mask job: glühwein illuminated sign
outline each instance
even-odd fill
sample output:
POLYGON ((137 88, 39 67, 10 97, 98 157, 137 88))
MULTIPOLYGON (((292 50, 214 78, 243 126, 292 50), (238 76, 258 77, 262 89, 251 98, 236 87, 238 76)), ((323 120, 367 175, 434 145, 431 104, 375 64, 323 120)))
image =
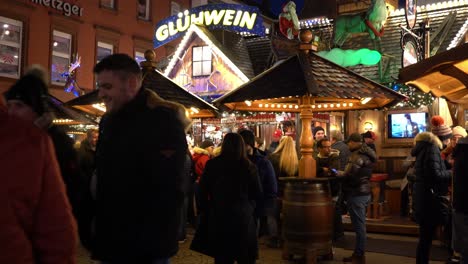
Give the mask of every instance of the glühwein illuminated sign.
POLYGON ((190 27, 191 24, 203 25, 211 29, 226 29, 241 32, 246 32, 261 36, 265 36, 265 30, 262 18, 257 7, 243 5, 227 4, 211 4, 193 8, 177 15, 172 16, 160 21, 156 26, 154 37, 154 48, 159 47, 177 38, 190 27))

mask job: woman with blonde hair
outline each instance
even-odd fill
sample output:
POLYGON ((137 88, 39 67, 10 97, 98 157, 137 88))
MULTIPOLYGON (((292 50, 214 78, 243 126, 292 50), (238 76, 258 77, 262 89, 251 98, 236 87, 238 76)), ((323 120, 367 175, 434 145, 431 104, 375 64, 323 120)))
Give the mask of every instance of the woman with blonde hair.
MULTIPOLYGON (((292 137, 288 136, 283 136, 280 140, 277 148, 268 158, 272 164, 275 174, 277 178, 282 177, 287 177, 296 176, 298 171, 298 159, 294 141, 292 137)), ((281 206, 280 201, 276 206, 275 211, 276 219, 276 223, 278 223, 278 227, 281 227, 281 219, 279 213, 281 206)), ((283 197, 283 190, 284 185, 280 184, 282 182, 278 181, 278 197, 283 197)), ((277 239, 276 245, 280 246, 282 242, 278 236, 277 239)), ((270 245, 274 243, 274 237, 270 241, 270 245)), ((278 235, 282 232, 277 231, 278 235)))
POLYGON ((279 145, 275 151, 269 156, 269 160, 270 160, 273 166, 277 178, 282 177, 288 177, 297 175, 298 169, 298 158, 295 146, 294 140, 289 136, 285 136, 281 138, 279 145))

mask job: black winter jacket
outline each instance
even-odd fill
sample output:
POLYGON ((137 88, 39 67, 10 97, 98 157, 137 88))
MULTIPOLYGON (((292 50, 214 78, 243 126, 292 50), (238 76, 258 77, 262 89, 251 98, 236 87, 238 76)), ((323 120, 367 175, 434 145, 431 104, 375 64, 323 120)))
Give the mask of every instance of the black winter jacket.
POLYGON ((453 153, 454 161, 454 167, 453 200, 453 206, 456 211, 468 214, 468 138, 465 138, 458 141, 453 153))
POLYGON ((263 191, 263 195, 261 199, 257 201, 256 211, 256 215, 259 217, 264 216, 271 213, 275 206, 278 193, 278 184, 274 169, 271 162, 264 156, 259 153, 257 149, 254 149, 253 155, 248 157, 251 162, 257 167, 258 174, 262 187, 263 191))
POLYGON ((68 198, 72 206, 73 211, 76 217, 76 211, 79 205, 79 202, 81 198, 80 190, 81 182, 81 171, 79 167, 78 156, 77 152, 73 146, 74 142, 65 132, 62 128, 54 125, 48 128, 48 133, 51 138, 54 145, 55 152, 60 169, 61 174, 65 184, 68 198))
POLYGON ((434 204, 433 193, 437 195, 447 195, 451 174, 450 170, 447 170, 441 157, 440 149, 442 148, 442 144, 438 137, 429 132, 421 132, 415 138, 415 145, 411 152, 412 156, 416 157, 414 168, 415 168, 415 182, 413 185, 413 206, 416 222, 420 223, 423 221, 442 221, 439 218, 440 213, 436 204, 434 204))
POLYGON ((376 153, 369 147, 363 143, 360 149, 353 151, 350 156, 344 172, 343 186, 343 190, 346 196, 355 196, 370 195, 370 187, 369 180, 372 174, 373 165, 377 159, 376 153))
POLYGON ((257 255, 258 245, 257 247, 256 224, 254 213, 255 207, 255 201, 259 200, 262 195, 262 188, 256 167, 254 163, 228 160, 221 155, 208 161, 200 183, 201 191, 201 200, 202 208, 207 214, 207 210, 213 210, 214 219, 210 222, 214 225, 215 243, 214 248, 215 256, 220 256, 235 259, 241 262, 254 259, 257 255))
POLYGON ((184 129, 185 124, 176 110, 151 91, 142 89, 134 99, 117 112, 106 114, 101 121, 99 138, 96 153, 97 186, 96 191, 96 215, 95 236, 92 251, 93 257, 102 261, 125 263, 146 263, 158 258, 166 258, 175 255, 178 249, 178 230, 180 222, 180 216, 184 193, 183 179, 185 178, 184 164, 186 160, 187 146, 184 129))

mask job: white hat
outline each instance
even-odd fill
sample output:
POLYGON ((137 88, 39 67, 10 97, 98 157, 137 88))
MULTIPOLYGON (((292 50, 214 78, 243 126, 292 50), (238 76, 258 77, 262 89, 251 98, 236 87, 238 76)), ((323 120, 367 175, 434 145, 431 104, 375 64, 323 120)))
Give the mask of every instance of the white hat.
POLYGON ((467 135, 467 132, 463 127, 459 126, 456 126, 452 128, 453 137, 454 136, 458 135, 464 137, 468 136, 467 135))

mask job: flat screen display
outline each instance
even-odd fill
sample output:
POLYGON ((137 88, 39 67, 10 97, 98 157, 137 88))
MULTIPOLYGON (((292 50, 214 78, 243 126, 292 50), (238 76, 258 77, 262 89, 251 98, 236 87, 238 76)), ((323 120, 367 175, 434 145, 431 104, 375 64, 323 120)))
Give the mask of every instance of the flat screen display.
POLYGON ((388 138, 413 138, 419 133, 427 131, 427 122, 428 114, 423 112, 421 113, 408 113, 388 114, 388 138))

